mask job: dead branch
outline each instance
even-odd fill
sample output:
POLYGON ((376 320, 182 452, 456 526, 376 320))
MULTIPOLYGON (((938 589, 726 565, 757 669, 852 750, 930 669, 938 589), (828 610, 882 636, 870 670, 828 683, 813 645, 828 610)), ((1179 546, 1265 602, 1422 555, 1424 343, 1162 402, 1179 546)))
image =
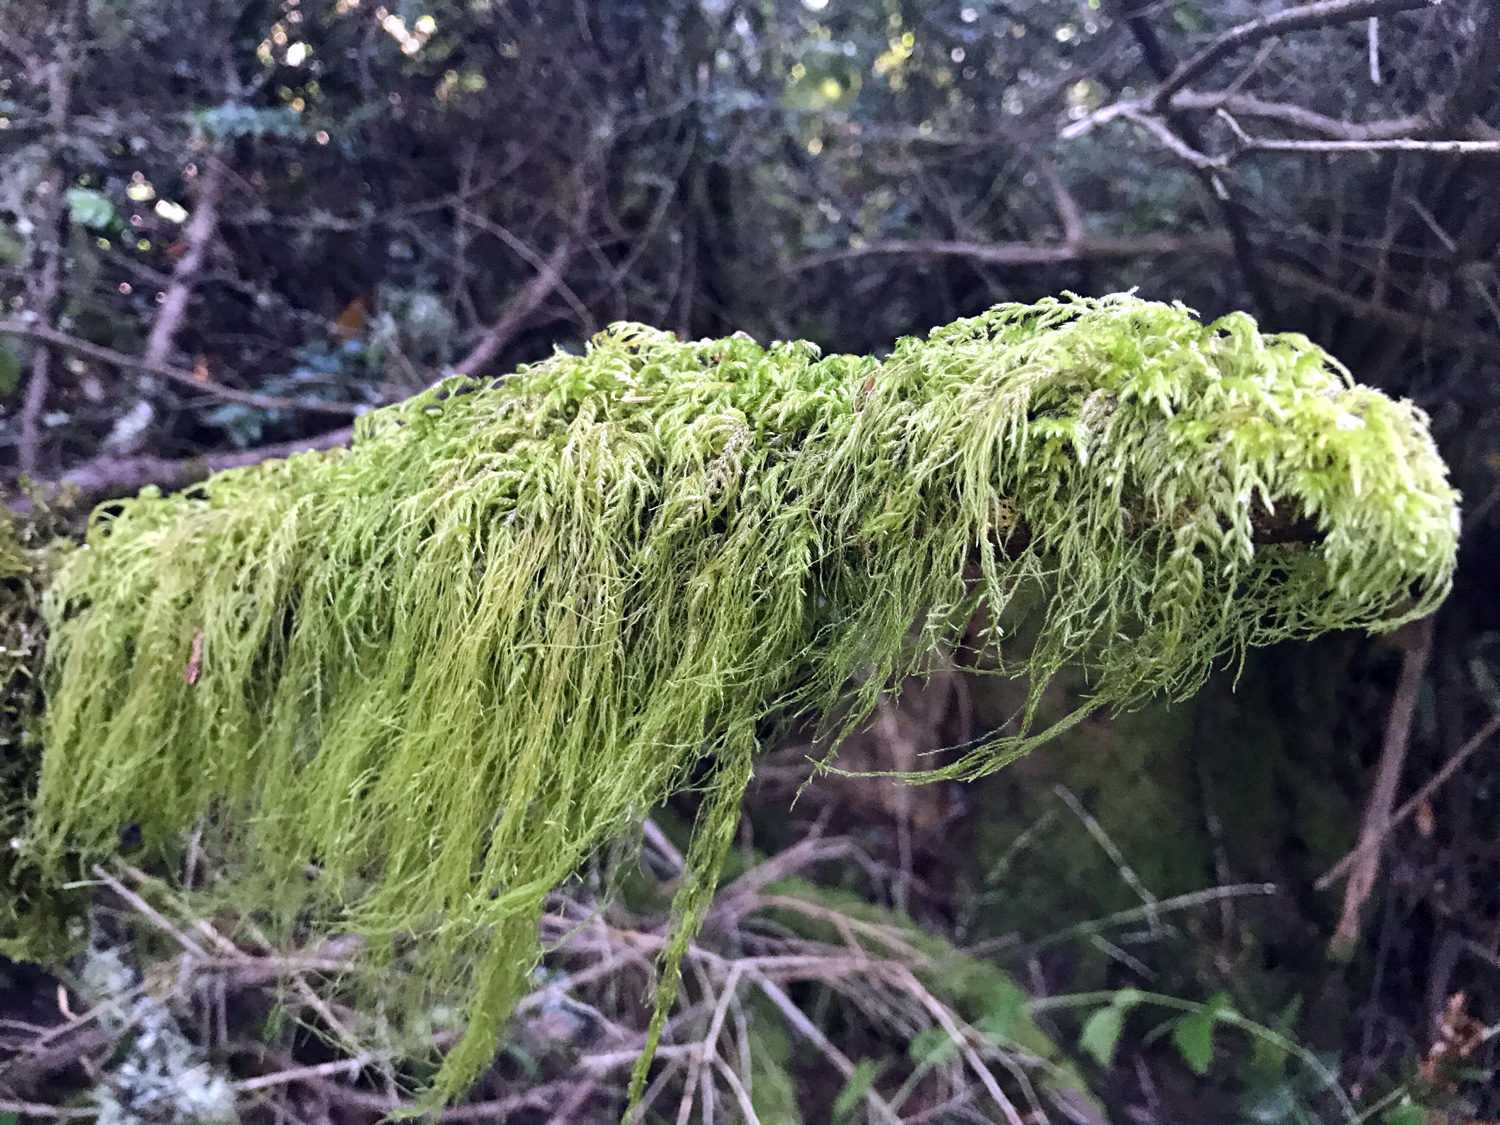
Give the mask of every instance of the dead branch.
POLYGON ((592 206, 592 191, 584 190, 571 227, 563 236, 540 270, 507 304, 499 317, 467 356, 455 366, 455 370, 470 375, 478 375, 515 336, 526 321, 542 303, 562 282, 564 270, 582 243, 582 228, 592 206))
POLYGON ((1391 813, 1409 743, 1411 724, 1432 644, 1433 623, 1430 617, 1405 626, 1395 636, 1403 651, 1402 668, 1389 716, 1375 781, 1366 805, 1352 871, 1346 889, 1341 915, 1332 945, 1336 954, 1346 956, 1358 941, 1361 911, 1373 890, 1378 872, 1381 849, 1392 823, 1391 813))
POLYGON ((1330 27, 1360 19, 1433 6, 1438 0, 1316 0, 1318 1, 1252 20, 1231 29, 1177 68, 1153 94, 1148 105, 1152 113, 1161 113, 1176 93, 1207 71, 1215 64, 1241 47, 1269 37, 1297 31, 1330 27))
MULTIPOLYGON (((42 265, 34 290, 36 315, 49 325, 56 320, 63 291, 65 200, 66 175, 62 166, 60 138, 69 123, 76 63, 74 51, 80 5, 77 0, 70 0, 47 74, 49 106, 45 123, 52 135, 50 167, 46 178, 38 187, 38 194, 43 196, 40 228, 42 265)), ((50 387, 51 348, 38 347, 32 357, 31 368, 19 421, 18 460, 22 472, 35 472, 40 446, 39 424, 50 387)))
POLYGON ((220 141, 205 162, 193 214, 182 237, 186 250, 176 262, 169 282, 163 293, 149 333, 143 356, 144 362, 160 367, 167 367, 176 337, 187 311, 191 296, 200 276, 208 247, 216 233, 219 209, 228 175, 225 146, 220 141))
POLYGON ((1377 140, 1283 140, 1247 138, 1241 149, 1231 156, 1231 160, 1258 152, 1295 152, 1318 153, 1371 152, 1387 151, 1441 153, 1472 155, 1481 154, 1500 155, 1500 141, 1488 140, 1425 140, 1409 138, 1397 138, 1377 140))
MULTIPOLYGON (((1426 802, 1481 748, 1500 730, 1500 712, 1493 716, 1460 747, 1427 782, 1390 817, 1386 825, 1386 835, 1407 820, 1426 802)), ((1315 889, 1325 890, 1350 870, 1360 855, 1361 851, 1357 848, 1347 854, 1315 882, 1315 889)))
POLYGON ((960 257, 987 264, 1005 266, 1058 265, 1074 262, 1191 253, 1222 255, 1229 250, 1223 239, 1213 236, 1144 236, 1133 238, 1098 238, 1071 244, 1039 244, 1023 242, 985 244, 972 242, 933 240, 881 240, 826 253, 809 255, 784 267, 788 273, 800 273, 834 263, 855 260, 871 256, 902 255, 921 258, 960 257))
POLYGON ((1432 338, 1448 346, 1472 348, 1490 355, 1500 355, 1500 344, 1492 333, 1486 333, 1453 321, 1423 316, 1388 306, 1383 303, 1351 293, 1348 286, 1336 285, 1311 276, 1296 268, 1267 262, 1264 267, 1267 276, 1278 284, 1298 290, 1359 317, 1367 317, 1409 334, 1423 338, 1432 338))
POLYGON ((214 472, 244 467, 305 452, 329 449, 347 443, 352 437, 352 427, 346 427, 309 438, 257 447, 241 451, 214 453, 192 458, 172 459, 147 456, 121 457, 100 456, 77 466, 63 475, 60 483, 76 488, 85 502, 133 493, 148 484, 155 484, 169 491, 196 483, 214 472))
POLYGON ((201 378, 195 373, 122 353, 38 323, 13 318, 0 322, 0 334, 34 340, 80 354, 110 365, 140 371, 170 380, 193 390, 245 405, 270 410, 296 410, 345 416, 357 416, 369 409, 363 405, 262 395, 233 388, 209 378, 201 378))
MULTIPOLYGON (((1431 114, 1423 113, 1393 119, 1363 123, 1345 122, 1299 105, 1269 101, 1250 95, 1222 93, 1206 93, 1183 89, 1173 95, 1168 104, 1170 111, 1214 111, 1222 108, 1238 116, 1274 122, 1332 139, 1355 141, 1392 139, 1407 137, 1430 128, 1434 124, 1431 114)), ((1093 116, 1099 116, 1112 107, 1106 107, 1093 116)))

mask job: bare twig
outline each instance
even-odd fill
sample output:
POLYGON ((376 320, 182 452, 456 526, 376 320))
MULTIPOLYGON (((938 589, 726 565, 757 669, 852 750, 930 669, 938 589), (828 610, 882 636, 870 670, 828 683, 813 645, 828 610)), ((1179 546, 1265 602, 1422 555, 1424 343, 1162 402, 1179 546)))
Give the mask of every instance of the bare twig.
POLYGON ((300 1067, 285 1069, 236 1082, 234 1087, 241 1092, 246 1092, 304 1081, 308 1078, 355 1075, 377 1058, 373 1055, 358 1055, 353 1058, 300 1067))
POLYGON ((1425 338, 1430 337, 1448 346, 1473 348, 1490 355, 1500 355, 1500 344, 1493 333, 1481 332, 1461 323, 1414 314, 1350 292, 1349 286, 1336 285, 1311 276, 1296 268, 1267 263, 1264 268, 1268 277, 1280 285, 1300 290, 1316 297, 1327 304, 1358 316, 1382 322, 1394 328, 1425 338))
POLYGON ((198 961, 206 961, 209 957, 202 948, 138 894, 127 887, 101 866, 95 864, 92 869, 94 876, 159 929, 171 937, 198 961))
POLYGON ((1369 17, 1434 6, 1437 0, 1320 0, 1255 19, 1232 28, 1175 70, 1152 95, 1149 109, 1160 114, 1173 95, 1239 48, 1266 38, 1291 32, 1333 26, 1369 17))
POLYGON ((577 251, 582 240, 583 226, 592 205, 592 193, 586 190, 582 196, 571 228, 561 238, 553 252, 535 276, 512 297, 499 317, 469 354, 455 366, 455 370, 471 375, 479 374, 515 336, 529 317, 562 282, 564 269, 577 251))
POLYGON ((97 1108, 83 1107, 70 1108, 50 1106, 38 1103, 0 1099, 0 1112, 4 1112, 48 1119, 62 1120, 69 1119, 91 1119, 97 1117, 99 1112, 97 1108))
MULTIPOLYGON (((70 118, 75 64, 74 51, 80 5, 78 0, 69 0, 47 76, 49 106, 45 123, 51 135, 51 167, 36 191, 42 197, 41 220, 38 225, 42 266, 33 288, 36 315, 48 324, 54 323, 62 296, 66 178, 59 149, 70 118)), ((51 348, 38 347, 33 354, 26 392, 19 419, 18 462, 22 472, 35 472, 40 448, 39 425, 50 387, 51 348)))
POLYGON ((297 410, 345 416, 356 416, 369 410, 364 405, 268 396, 239 390, 184 370, 129 355, 73 336, 42 324, 13 318, 0 322, 0 334, 35 340, 86 356, 111 365, 140 371, 168 379, 196 391, 241 404, 268 410, 297 410))
MULTIPOLYGON (((1386 834, 1404 822, 1463 766, 1473 755, 1500 731, 1500 713, 1496 713, 1450 757, 1432 778, 1390 816, 1386 824, 1386 834)), ((1316 881, 1315 887, 1319 890, 1327 889, 1351 868, 1361 855, 1360 848, 1355 848, 1316 881)))
MULTIPOLYGON (((791 1027, 810 1042, 818 1051, 824 1055, 846 1079, 855 1072, 855 1064, 825 1036, 809 1018, 797 1007, 780 987, 761 974, 751 971, 750 977, 783 1016, 791 1027)), ((889 1125, 899 1125, 899 1119, 886 1101, 872 1088, 866 1092, 865 1099, 873 1117, 889 1125)))
POLYGON ((181 239, 187 249, 176 262, 167 287, 163 290, 156 316, 152 323, 142 358, 145 363, 158 367, 168 366, 173 346, 201 271, 208 247, 216 232, 219 208, 228 176, 224 144, 220 142, 205 161, 193 213, 181 239))
POLYGON ((1373 140, 1285 140, 1250 138, 1240 151, 1235 153, 1231 159, 1257 152, 1295 152, 1318 153, 1371 152, 1391 151, 1458 154, 1467 155, 1500 154, 1500 141, 1488 140, 1427 140, 1408 138, 1397 138, 1373 140))
MULTIPOLYGON (((1345 122, 1299 105, 1268 101, 1252 95, 1220 93, 1204 93, 1182 89, 1171 97, 1168 107, 1170 111, 1226 110, 1238 116, 1274 122, 1332 139, 1353 140, 1377 140, 1407 137, 1431 127, 1433 118, 1424 112, 1400 118, 1362 123, 1345 122)), ((1107 106, 1083 121, 1120 115, 1118 108, 1107 106)))
POLYGON ((1012 266, 1065 264, 1078 261, 1118 259, 1197 252, 1218 255, 1228 252, 1224 240, 1216 237, 1144 236, 1135 238, 1097 238, 1074 244, 996 243, 991 244, 938 240, 881 240, 826 253, 806 256, 784 267, 788 273, 804 272, 834 263, 885 255, 903 255, 913 257, 961 257, 986 264, 1012 266))
POLYGON ((1406 626, 1396 635, 1403 647, 1402 668, 1388 720, 1376 779, 1367 802, 1352 870, 1346 889, 1341 916, 1333 942, 1334 951, 1346 953, 1352 949, 1359 937, 1360 913, 1373 889, 1378 871, 1381 848, 1391 825, 1391 812, 1409 742, 1411 725, 1432 642, 1433 625, 1430 616, 1406 626))
POLYGON ((174 490, 200 481, 213 472, 248 466, 301 453, 328 449, 348 443, 352 436, 352 427, 345 427, 309 438, 257 447, 241 451, 214 453, 199 457, 176 459, 142 456, 125 458, 101 456, 80 465, 64 474, 61 483, 74 486, 85 501, 134 492, 147 484, 155 484, 167 490, 174 490))

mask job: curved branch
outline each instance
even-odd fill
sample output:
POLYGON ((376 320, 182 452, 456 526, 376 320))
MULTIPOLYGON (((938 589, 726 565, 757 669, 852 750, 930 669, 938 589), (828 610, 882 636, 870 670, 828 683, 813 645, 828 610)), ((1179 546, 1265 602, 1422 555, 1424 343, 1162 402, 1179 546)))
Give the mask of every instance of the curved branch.
POLYGON ((200 378, 192 372, 132 356, 70 335, 44 325, 16 319, 0 321, 0 334, 33 340, 59 347, 110 365, 140 371, 171 380, 193 390, 245 405, 265 409, 298 410, 344 416, 358 416, 369 408, 360 404, 338 403, 264 395, 238 390, 210 379, 200 378))
POLYGON ((1392 14, 1411 9, 1434 6, 1439 0, 1316 0, 1318 1, 1252 20, 1231 29, 1175 70, 1152 95, 1150 106, 1152 113, 1160 113, 1175 93, 1210 69, 1213 65, 1243 46, 1276 35, 1337 25, 1368 17, 1392 14))

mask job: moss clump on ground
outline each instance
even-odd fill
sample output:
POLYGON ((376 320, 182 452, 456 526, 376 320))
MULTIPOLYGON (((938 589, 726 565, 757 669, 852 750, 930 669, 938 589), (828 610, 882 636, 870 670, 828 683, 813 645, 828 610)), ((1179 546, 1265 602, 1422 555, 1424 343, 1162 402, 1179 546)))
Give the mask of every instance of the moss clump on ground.
POLYGON ((1184 309, 1120 296, 1003 307, 898 344, 886 362, 737 337, 688 343, 637 325, 614 326, 579 356, 560 354, 498 383, 461 378, 361 420, 352 448, 223 473, 189 491, 106 506, 49 590, 48 739, 27 853, 59 881, 134 823, 151 849, 171 851, 198 824, 229 860, 212 895, 287 925, 365 933, 372 964, 400 962, 391 1010, 464 994, 469 1028, 436 1080, 440 1094, 459 1092, 491 1059, 499 1027, 529 984, 542 899, 600 845, 688 785, 705 788, 655 1024, 670 1005, 676 962, 712 893, 766 719, 820 713, 835 727, 863 720, 892 678, 914 673, 983 610, 1000 672, 1028 678, 1030 698, 1017 730, 970 749, 945 776, 979 776, 1049 736, 1032 722, 1044 688, 1065 665, 1081 671, 1087 698, 1052 731, 1096 709, 1191 693, 1216 659, 1256 645, 1342 627, 1388 628, 1432 609, 1448 590, 1456 543, 1456 500, 1418 410, 1359 386, 1302 336, 1264 336, 1241 314, 1202 326, 1184 309), (1023 605, 1034 607, 1025 634, 1005 635, 1023 605))

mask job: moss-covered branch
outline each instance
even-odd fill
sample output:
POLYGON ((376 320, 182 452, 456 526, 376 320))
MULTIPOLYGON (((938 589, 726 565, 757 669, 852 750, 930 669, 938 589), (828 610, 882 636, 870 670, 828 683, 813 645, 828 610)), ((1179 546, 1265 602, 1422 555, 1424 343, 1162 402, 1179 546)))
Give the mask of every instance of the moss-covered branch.
MULTIPOLYGON (((107 506, 50 588, 47 746, 24 852, 53 879, 113 847, 123 824, 139 824, 148 847, 170 853, 194 825, 205 825, 231 863, 229 880, 207 893, 283 923, 365 933, 373 963, 399 965, 396 1007, 467 996, 469 1029, 436 1079, 441 1094, 456 1094, 489 1062, 500 1026, 528 984, 543 896, 659 802, 691 785, 706 788, 679 906, 678 954, 711 895, 767 717, 824 715, 835 728, 861 721, 889 681, 914 672, 981 612, 1002 673, 1027 676, 1031 701, 1019 730, 972 749, 940 776, 971 777, 999 767, 1048 735, 1034 726, 1040 694, 1064 665, 1082 668, 1091 694, 1071 716, 1196 689, 1217 657, 1338 627, 1386 629, 1431 610, 1448 590, 1457 536, 1456 501, 1418 410, 1357 385, 1305 338, 1262 336, 1244 315, 1202 326, 1184 309, 1119 297, 1004 307, 899 344, 885 362, 739 338, 688 343, 638 325, 615 326, 580 356, 559 355, 496 384, 459 379, 360 421, 352 447, 223 473, 186 492, 107 506)), ((658 1016, 670 1005, 674 963, 669 956, 658 1016)))

